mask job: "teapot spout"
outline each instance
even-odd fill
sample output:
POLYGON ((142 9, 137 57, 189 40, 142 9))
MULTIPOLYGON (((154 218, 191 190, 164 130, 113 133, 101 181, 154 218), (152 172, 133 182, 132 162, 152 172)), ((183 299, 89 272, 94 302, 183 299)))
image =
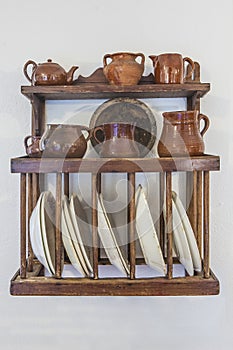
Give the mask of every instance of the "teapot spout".
POLYGON ((150 55, 149 57, 152 61, 153 62, 153 66, 155 66, 157 61, 158 56, 154 55, 150 55))
POLYGON ((73 66, 67 73, 67 83, 70 84, 73 82, 73 78, 74 72, 80 67, 76 66, 73 66))

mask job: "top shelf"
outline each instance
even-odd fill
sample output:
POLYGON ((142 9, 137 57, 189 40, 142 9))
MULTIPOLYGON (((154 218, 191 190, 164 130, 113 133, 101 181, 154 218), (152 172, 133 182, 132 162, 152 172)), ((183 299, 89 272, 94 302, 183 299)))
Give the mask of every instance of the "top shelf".
POLYGON ((210 83, 195 83, 173 84, 143 84, 132 86, 115 86, 104 84, 85 83, 85 84, 61 86, 21 86, 21 93, 31 100, 35 95, 41 100, 65 100, 88 99, 105 99, 118 97, 149 98, 164 98, 197 97, 195 98, 203 97, 210 89, 210 83))

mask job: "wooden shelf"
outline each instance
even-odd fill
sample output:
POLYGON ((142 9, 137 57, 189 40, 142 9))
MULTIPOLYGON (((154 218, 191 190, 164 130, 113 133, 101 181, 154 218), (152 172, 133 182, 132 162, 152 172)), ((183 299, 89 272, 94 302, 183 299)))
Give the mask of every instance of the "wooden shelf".
POLYGON ((40 296, 180 296, 184 295, 188 296, 201 295, 215 295, 219 294, 219 282, 211 270, 209 279, 202 276, 181 277, 170 279, 163 277, 137 279, 131 280, 127 278, 101 278, 97 280, 86 278, 66 278, 58 279, 51 277, 38 276, 41 265, 34 264, 34 272, 28 274, 27 279, 21 279, 18 271, 11 281, 10 290, 11 295, 40 296))
POLYGON ((204 156, 165 158, 121 158, 123 159, 115 158, 86 158, 82 159, 78 158, 68 158, 64 159, 54 158, 36 158, 22 157, 11 159, 11 169, 12 173, 53 173, 62 172, 66 173, 87 172, 94 173, 103 172, 153 172, 176 171, 218 171, 220 168, 220 160, 219 156, 211 155, 202 155, 204 156))
POLYGON ((65 100, 88 99, 104 99, 120 97, 137 98, 164 98, 197 97, 195 98, 203 97, 210 89, 210 83, 190 83, 180 84, 143 84, 132 86, 127 86, 123 87, 106 84, 85 83, 77 85, 63 86, 22 86, 21 89, 22 94, 31 99, 35 96, 42 100, 65 100))

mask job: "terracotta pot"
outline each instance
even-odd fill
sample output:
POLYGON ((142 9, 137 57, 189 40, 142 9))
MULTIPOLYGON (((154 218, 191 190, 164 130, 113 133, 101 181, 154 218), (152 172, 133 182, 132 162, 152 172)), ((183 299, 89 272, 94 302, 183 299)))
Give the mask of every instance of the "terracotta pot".
POLYGON ((162 132, 158 146, 158 153, 160 157, 186 156, 190 156, 201 155, 204 153, 204 147, 203 136, 207 130, 209 126, 209 120, 207 116, 201 114, 196 110, 191 111, 181 111, 167 112, 163 113, 163 127, 162 132), (204 127, 200 132, 200 122, 202 119, 204 122, 204 127))
POLYGON ((154 55, 149 56, 153 63, 155 83, 178 83, 176 84, 183 83, 187 79, 191 77, 195 68, 194 63, 189 57, 182 58, 181 54, 173 53, 167 53, 156 56, 154 55), (185 63, 186 61, 191 67, 189 74, 185 68, 185 63))
POLYGON ((24 73, 26 77, 32 85, 67 85, 72 84, 74 72, 78 69, 78 66, 73 66, 67 73, 59 64, 52 62, 51 58, 46 61, 48 62, 36 64, 34 61, 30 60, 25 63, 24 68, 24 73), (31 78, 28 73, 28 67, 32 66, 31 78))
POLYGON ((99 139, 101 139, 97 135, 98 132, 102 132, 104 138, 100 154, 103 157, 108 157, 112 158, 116 157, 120 158, 139 157, 139 150, 136 143, 134 139, 134 135, 135 127, 133 124, 119 123, 107 123, 102 126, 96 127, 94 130, 93 135, 97 143, 100 143, 99 139))
POLYGON ((135 85, 138 83, 143 73, 144 69, 145 56, 141 53, 137 53, 119 52, 121 53, 107 54, 103 57, 103 63, 104 65, 103 72, 110 84, 126 86, 135 85), (138 63, 136 60, 137 57, 141 57, 141 63, 138 63), (112 60, 108 65, 107 60, 108 59, 112 60))
POLYGON ((42 136, 40 144, 40 148, 44 151, 43 156, 46 157, 51 157, 74 158, 82 158, 86 152, 87 146, 87 142, 91 136, 90 129, 85 126, 80 125, 52 124, 48 124, 46 130, 42 136), (88 136, 86 139, 81 131, 88 131, 88 136))
POLYGON ((26 152, 29 157, 41 157, 42 151, 41 153, 40 146, 40 142, 41 138, 40 136, 36 136, 28 135, 30 136, 26 136, 24 140, 24 144, 26 152), (29 141, 29 140, 31 140, 30 144, 29 141))

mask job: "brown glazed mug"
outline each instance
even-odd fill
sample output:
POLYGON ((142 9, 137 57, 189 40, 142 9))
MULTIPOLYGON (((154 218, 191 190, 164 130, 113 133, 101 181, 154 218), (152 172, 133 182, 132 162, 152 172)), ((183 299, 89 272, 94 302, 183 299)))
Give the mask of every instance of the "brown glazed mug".
POLYGON ((29 157, 41 157, 42 153, 40 149, 40 143, 41 137, 39 136, 27 135, 24 140, 24 144, 26 152, 29 157), (29 141, 29 140, 31 140, 30 144, 29 141))
POLYGON ((182 55, 177 53, 165 53, 157 56, 151 55, 148 57, 152 60, 154 69, 154 75, 155 83, 168 84, 166 83, 176 84, 183 83, 186 79, 191 78, 195 67, 194 63, 191 58, 188 57, 182 58, 182 55), (191 68, 187 74, 188 70, 185 67, 185 63, 186 61, 191 68))
POLYGON ((119 123, 107 123, 97 127, 93 131, 93 136, 98 144, 102 142, 99 141, 99 137, 97 137, 97 132, 101 131, 104 136, 100 153, 101 157, 110 158, 133 158, 139 157, 139 150, 135 141, 134 138, 135 125, 127 123, 119 123))
POLYGON ((106 78, 110 84, 124 86, 137 85, 143 73, 144 69, 145 56, 141 53, 118 52, 120 53, 106 54, 103 58, 103 72, 106 78), (141 60, 140 63, 135 60, 140 56, 141 60), (110 59, 110 62, 108 63, 107 59, 110 59))
POLYGON ((196 109, 191 111, 183 111, 163 112, 163 127, 162 132, 158 146, 158 153, 160 157, 187 156, 203 155, 205 147, 204 145, 203 136, 209 127, 209 119, 206 115, 200 114, 196 109), (204 122, 204 126, 200 132, 200 122, 202 119, 204 122))

